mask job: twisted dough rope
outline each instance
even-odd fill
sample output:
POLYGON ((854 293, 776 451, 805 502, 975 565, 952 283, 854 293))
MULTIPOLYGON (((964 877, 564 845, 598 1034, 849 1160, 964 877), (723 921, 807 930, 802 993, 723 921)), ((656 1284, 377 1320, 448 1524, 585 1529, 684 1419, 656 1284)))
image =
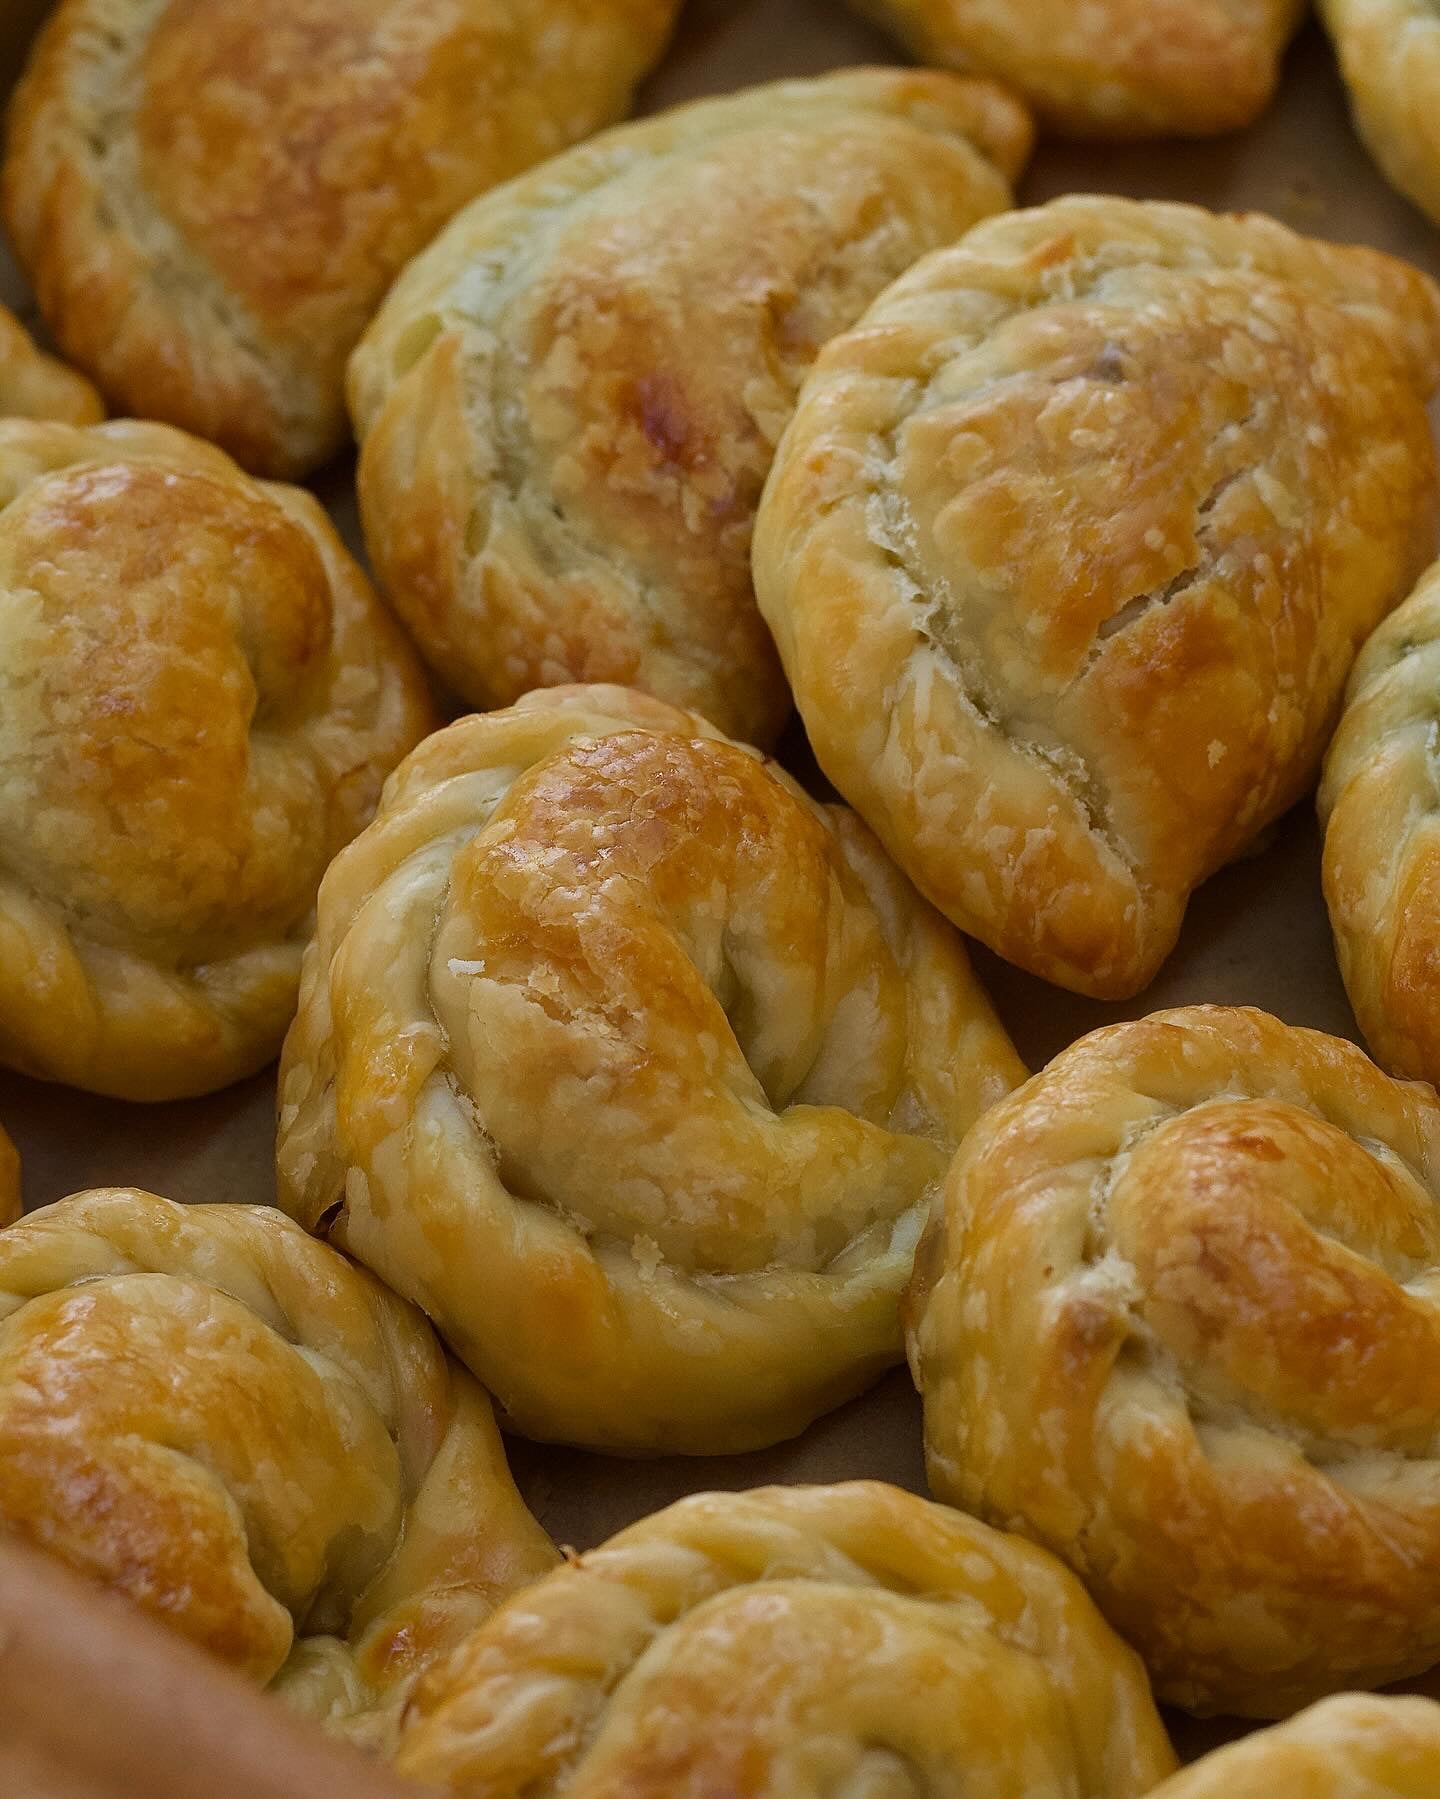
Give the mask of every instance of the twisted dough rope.
POLYGON ((1341 1686, 1381 1684, 1440 1660, 1440 1106, 1430 1088, 1391 1082, 1354 1046, 1245 1010, 1197 1006, 1095 1032, 1068 1050, 976 1127, 957 1158, 908 1296, 910 1361, 924 1399, 928 1470, 935 1494, 1046 1543, 1076 1570, 1113 1624, 1142 1651, 1161 1697, 1197 1710, 1277 1716, 1341 1686))
POLYGON ((691 1496, 626 1530, 518 1596, 422 1682, 404 1724, 398 1769, 467 1799, 622 1799, 738 1794, 794 1799, 832 1795, 1066 1794, 1071 1799, 1126 1799, 1146 1792, 1175 1765, 1138 1660, 1109 1630, 1076 1581, 1041 1550, 879 1482, 691 1496))
POLYGON ((500 1599, 554 1565, 554 1551, 513 1487, 486 1395, 446 1357, 422 1318, 368 1275, 267 1207, 183 1206, 136 1190, 81 1193, 0 1230, 0 1521, 131 1600, 259 1682, 272 1682, 301 1710, 383 1744, 415 1673, 472 1629, 500 1599))
POLYGON ((280 1203, 421 1304, 523 1432, 626 1451, 715 1453, 774 1442, 861 1388, 901 1353, 897 1305, 931 1193, 965 1127, 1023 1073, 951 930, 920 902, 847 809, 815 805, 779 770, 691 715, 621 688, 537 692, 510 710, 466 719, 428 740, 391 778, 376 823, 331 866, 281 1073, 280 1203))
POLYGON ((98 423, 104 416, 104 406, 97 391, 83 377, 58 360, 40 351, 15 315, 0 304, 0 416, 50 419, 80 425, 98 423))
POLYGON ((1440 1705, 1425 1698, 1345 1694, 1319 1702, 1294 1718, 1212 1752, 1157 1787, 1151 1799, 1431 1799, 1440 1789, 1440 1705))

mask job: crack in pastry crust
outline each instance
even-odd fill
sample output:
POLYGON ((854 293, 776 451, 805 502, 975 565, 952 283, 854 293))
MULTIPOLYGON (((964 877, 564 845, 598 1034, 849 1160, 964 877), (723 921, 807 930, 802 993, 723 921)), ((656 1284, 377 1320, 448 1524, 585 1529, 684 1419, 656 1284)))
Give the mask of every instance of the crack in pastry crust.
POLYGON ((82 376, 39 350, 17 318, 6 307, 0 305, 0 417, 18 417, 53 420, 76 425, 98 424, 104 417, 104 407, 97 392, 82 376))
POLYGON ((621 688, 542 690, 508 711, 467 719, 431 739, 392 777, 377 822, 330 868, 281 1073, 280 1204, 312 1228, 322 1228, 424 1307, 522 1431, 624 1451, 716 1453, 778 1440, 869 1383, 900 1351, 897 1304, 930 1195, 965 1127, 1022 1073, 951 931, 917 899, 848 810, 815 805, 779 770, 691 715, 621 688))
POLYGON ((1137 992, 1152 978, 1176 937, 1189 892, 1297 798, 1312 775, 1355 649, 1413 579, 1434 545, 1437 476, 1424 404, 1440 365, 1440 294, 1418 271, 1374 253, 1307 242, 1267 219, 1217 217, 1193 208, 1081 197, 990 221, 918 264, 821 353, 779 448, 756 522, 755 586, 821 765, 934 904, 1009 959, 1069 988, 1110 998, 1137 992))
POLYGON ((1432 0, 1320 0, 1319 12, 1334 43, 1349 95, 1356 129, 1390 182, 1433 220, 1440 221, 1440 49, 1440 21, 1432 0))
POLYGON ((779 84, 689 106, 609 133, 472 203, 404 273, 353 357, 349 390, 363 449, 359 487, 369 546, 383 585, 437 667, 476 705, 505 704, 532 687, 582 680, 623 681, 699 711, 745 741, 772 741, 790 705, 770 640, 755 610, 749 575, 750 526, 775 443, 814 352, 919 255, 1005 206, 1031 140, 1025 112, 997 87, 941 75, 872 69, 779 84))
POLYGON ((1430 1089, 1390 1081, 1353 1046, 1246 1010, 1198 1006, 1099 1031, 1072 1047, 975 1128, 956 1160, 906 1298, 910 1361, 925 1402, 927 1461, 935 1493, 1046 1543, 1075 1568, 1114 1625, 1142 1651, 1161 1696, 1192 1709, 1275 1717, 1341 1685, 1381 1684, 1440 1660, 1434 1568, 1440 1529, 1440 1110, 1430 1089))
POLYGON ((1274 1795, 1304 1795, 1304 1799, 1429 1799, 1440 1787, 1440 1706, 1428 1698, 1354 1693, 1326 1699, 1289 1720, 1210 1753, 1157 1787, 1151 1799, 1274 1799, 1274 1795))
POLYGON ((535 1799, 618 1799, 621 1794, 805 1796, 854 1791, 955 1798, 974 1790, 1075 1795, 1075 1799, 1138 1799, 1175 1765, 1138 1660, 1106 1627, 1077 1583, 1047 1555, 974 1521, 877 1482, 695 1495, 633 1526, 530 1589, 427 1677, 406 1717, 398 1769, 465 1799, 525 1794, 535 1799))

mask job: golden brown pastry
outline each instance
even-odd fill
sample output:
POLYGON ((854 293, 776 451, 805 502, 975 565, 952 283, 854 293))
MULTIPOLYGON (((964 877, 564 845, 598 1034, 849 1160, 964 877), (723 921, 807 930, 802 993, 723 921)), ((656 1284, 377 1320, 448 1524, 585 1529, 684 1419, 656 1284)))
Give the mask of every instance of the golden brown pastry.
POLYGON ((1354 666, 1344 714, 1328 754, 1319 794, 1319 809, 1325 835, 1324 883, 1340 966, 1357 1019, 1376 1058, 1394 1073, 1440 1081, 1440 838, 1435 819, 1440 789, 1435 760, 1435 718, 1440 696, 1440 569, 1439 563, 1425 573, 1413 594, 1373 634, 1354 666))
POLYGON ((1147 1793, 1175 1764, 1138 1660, 1107 1628, 1078 1584, 1049 1556, 970 1519, 878 1482, 695 1495, 635 1525, 553 1574, 497 1614, 424 1681, 405 1722, 399 1770, 465 1799, 632 1799, 643 1793, 674 1799, 850 1794, 1128 1799, 1147 1793))
POLYGON ((19 1156, 11 1139, 4 1130, 0 1128, 0 1227, 7 1224, 21 1215, 21 1166, 19 1156))
POLYGON ((1144 1655, 1160 1696, 1194 1710, 1276 1717, 1339 1687, 1380 1684, 1440 1662, 1440 1104, 1431 1088, 1390 1080, 1353 1045, 1246 1010, 1206 1005, 1092 1032, 978 1124, 956 1158, 906 1302, 911 1366, 924 1400, 928 1474, 936 1495, 1046 1543, 1074 1568, 1111 1621, 1144 1655))
POLYGON ((78 1194, 0 1230, 0 1523, 115 1590, 259 1683, 270 1683, 302 1711, 383 1746, 416 1673, 462 1640, 504 1596, 546 1572, 558 1558, 514 1488, 485 1393, 443 1353, 425 1320, 376 1281, 268 1207, 181 1206, 144 1192, 117 1189, 78 1194))
POLYGON ((1281 55, 1303 11, 1303 0, 853 0, 858 10, 895 32, 921 61, 998 76, 1027 98, 1046 123, 1067 134, 1089 138, 1120 139, 1152 135, 1200 136, 1237 129, 1256 118, 1270 101, 1279 77, 1281 55))
POLYGON ((1440 1787, 1440 1706, 1428 1699, 1348 1693, 1318 1703, 1289 1720, 1210 1753, 1156 1788, 1151 1799, 1433 1799, 1440 1787))
POLYGON ((430 738, 390 779, 377 821, 330 867, 280 1076, 279 1202, 421 1305, 523 1433, 626 1452, 722 1453, 778 1441, 860 1389, 903 1353, 897 1307, 930 1197, 967 1125, 1024 1074, 970 971, 959 938, 917 898, 848 809, 813 803, 778 768, 665 703, 620 688, 545 689, 506 711, 465 719, 430 738))
POLYGON ((99 395, 88 381, 55 358, 40 352, 17 318, 0 304, 0 415, 56 420, 77 425, 97 423, 105 416, 99 395))
POLYGON ((292 1014, 316 889, 329 858, 369 819, 384 777, 433 722, 417 662, 313 498, 298 490, 254 483, 219 451, 163 426, 118 423, 90 428, 5 420, 0 423, 0 1060, 27 1073, 133 1099, 164 1099, 213 1089, 259 1068, 276 1053, 292 1014))
POLYGON ((755 584, 820 763, 930 900, 1008 959, 1077 992, 1120 998, 1146 986, 1174 942, 1190 891, 1298 798, 1314 775, 1355 650, 1433 554, 1438 488, 1424 404, 1440 371, 1440 290, 1413 268, 1374 252, 1307 241, 1268 219, 1115 199, 1074 198, 988 222, 918 265, 820 355, 778 452, 756 524, 755 584))
POLYGON ((345 442, 344 361, 395 274, 464 201, 621 115, 668 33, 678 0, 60 0, 40 38, 12 106, 4 186, 4 215, 54 336, 123 411, 162 418, 216 441, 256 472, 295 476, 316 466, 345 442))
POLYGON ((622 128, 474 202, 404 274, 353 358, 350 395, 364 447, 359 484, 368 545, 382 585, 444 677, 478 707, 507 704, 529 689, 577 680, 626 682, 698 711, 745 741, 772 741, 791 704, 770 638, 755 609, 748 562, 754 510, 779 432, 814 352, 918 256, 1006 205, 1031 139, 1024 109, 988 83, 874 68, 760 87, 622 128))
POLYGON ((1430 0, 1320 0, 1319 10, 1334 43, 1350 98, 1357 130, 1389 181, 1431 217, 1440 222, 1440 18, 1430 0))

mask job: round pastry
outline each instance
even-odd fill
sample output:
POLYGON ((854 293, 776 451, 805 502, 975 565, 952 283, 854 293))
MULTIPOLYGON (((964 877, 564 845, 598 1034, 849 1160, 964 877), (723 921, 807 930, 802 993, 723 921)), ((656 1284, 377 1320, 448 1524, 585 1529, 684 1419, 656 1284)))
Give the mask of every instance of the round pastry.
POLYGON ((1356 129, 1390 182, 1431 217, 1440 222, 1440 19, 1431 0, 1319 0, 1319 11, 1333 41, 1350 98, 1356 129))
POLYGON ((221 1086, 259 1068, 276 1053, 291 1017, 319 879, 333 853, 369 819, 383 778, 433 721, 420 668, 313 498, 299 490, 255 484, 220 452, 162 426, 119 423, 89 428, 5 420, 0 423, 0 1060, 27 1073, 133 1099, 168 1099, 221 1086))
POLYGON ((1043 121, 1070 136, 1121 140, 1141 136, 1198 136, 1235 130, 1253 121, 1269 103, 1279 78, 1281 55, 1302 13, 1304 0, 866 0, 864 0, 853 0, 858 10, 894 32, 921 61, 996 75, 1031 101, 1043 121))
POLYGON ((613 132, 472 203, 400 279, 351 362, 351 398, 363 446, 359 486, 368 546, 382 586, 444 677, 478 707, 505 705, 529 689, 573 680, 626 682, 698 711, 744 741, 772 741, 791 705, 772 643, 755 607, 748 562, 754 511, 777 438, 815 351, 920 255, 1012 202, 1008 183, 1024 163, 1031 137, 1024 109, 988 83, 876 68, 779 83, 701 102, 613 132))
POLYGON ((821 766, 934 904, 1009 960, 1077 992, 1119 998, 1145 987, 1174 943, 1190 892, 1300 796, 1314 776, 1355 650, 1433 554, 1438 484, 1425 403, 1440 370, 1440 290, 1416 269, 1374 252, 1307 241, 1268 219, 1116 199, 1074 198, 988 222, 920 263, 819 356, 776 457, 756 523, 755 584, 821 766))
POLYGON ((0 1226, 7 1225, 21 1215, 21 1166, 19 1156, 11 1139, 4 1130, 0 1128, 0 1226))
POLYGON ((555 1552, 514 1489, 486 1395, 441 1349, 424 1319, 368 1275, 267 1207, 183 1206, 131 1189, 80 1193, 0 1230, 0 1523, 111 1588, 259 1683, 270 1683, 300 1709, 367 1741, 384 1744, 415 1676, 436 1656, 460 1643, 499 1601, 555 1564, 555 1552))
POLYGON ((55 338, 124 412, 166 419, 219 443, 257 473, 296 476, 318 465, 345 443, 344 361, 395 274, 464 201, 623 114, 635 84, 663 47, 678 0, 165 0, 61 0, 41 34, 12 106, 3 198, 10 234, 55 338))
POLYGON ((97 423, 105 416, 99 395, 85 379, 53 357, 40 352, 14 314, 0 304, 0 417, 46 418, 77 425, 97 423))
POLYGON ((691 715, 623 688, 545 689, 504 712, 467 718, 430 738, 390 779, 377 821, 330 868, 280 1075, 279 1202, 421 1305, 523 1433, 629 1453, 723 1453, 775 1442, 864 1387, 903 1353, 897 1305, 931 1196, 964 1129, 1024 1074, 971 973, 958 937, 915 896, 850 811, 812 802, 780 770, 691 715))
POLYGON ((1440 1789, 1440 1706, 1430 1699, 1351 1693, 1324 1700, 1295 1717, 1208 1754, 1155 1789, 1151 1799, 1431 1799, 1440 1789))
POLYGON ((910 1362, 924 1400, 927 1466, 936 1495, 1044 1542, 1074 1568, 1116 1628, 1142 1652, 1162 1697, 1193 1710, 1276 1717, 1342 1686, 1381 1684, 1440 1662, 1440 1102, 1429 1087, 1391 1081, 1353 1045, 1247 1010, 1201 1006, 1092 1032, 978 1124, 955 1160, 907 1300, 910 1362))
POLYGON ((1319 793, 1319 813, 1326 830, 1323 872, 1337 955, 1356 1017, 1375 1058, 1395 1073, 1440 1081, 1440 836, 1434 813, 1440 802, 1440 779, 1434 761, 1435 713, 1440 691, 1440 568, 1439 563, 1425 574, 1413 594, 1373 634, 1354 666, 1344 714, 1328 754, 1319 793))
POLYGON ((644 1793, 683 1799, 725 1794, 792 1799, 801 1794, 1073 1795, 1073 1799, 1137 1799, 1175 1766, 1137 1657, 1110 1632, 1078 1584, 1046 1554, 958 1514, 877 1482, 695 1495, 630 1528, 548 1577, 501 1611, 423 1681, 407 1716, 397 1764, 401 1772, 466 1799, 612 1799, 644 1793))

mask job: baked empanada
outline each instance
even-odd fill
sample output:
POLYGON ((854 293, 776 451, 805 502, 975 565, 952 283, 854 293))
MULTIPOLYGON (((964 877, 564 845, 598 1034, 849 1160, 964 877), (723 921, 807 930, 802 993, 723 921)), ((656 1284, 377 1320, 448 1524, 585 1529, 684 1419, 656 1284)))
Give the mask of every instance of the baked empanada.
POLYGON ((105 416, 102 402, 91 384, 57 359, 40 351, 17 318, 0 304, 0 416, 51 419, 78 425, 97 423, 105 416))
POLYGON ((1355 650, 1433 555, 1438 484, 1425 404, 1440 371, 1440 290, 1414 268, 1374 252, 1307 241, 1268 219, 1115 199, 1075 198, 991 221, 920 263, 819 356, 778 452, 756 522, 755 583, 821 766, 934 904, 1009 960, 1079 992, 1119 998, 1144 988, 1174 943, 1190 891, 1298 798, 1314 776, 1355 650))
POLYGON ((1116 139, 1158 135, 1198 136, 1234 130, 1252 121, 1268 104, 1279 78, 1281 55, 1303 11, 1303 0, 852 0, 858 10, 896 32, 921 61, 996 75, 1026 97, 1046 123, 1069 135, 1116 139))
POLYGON ((1079 1585, 1048 1555, 959 1514, 878 1482, 695 1495, 635 1525, 545 1579, 499 1613, 424 1681, 407 1718, 397 1763, 401 1772, 468 1799, 627 1799, 643 1793, 682 1799, 745 1794, 747 1799, 801 1799, 801 1795, 1073 1795, 1075 1799, 1140 1799, 1175 1765, 1137 1657, 1107 1628, 1079 1585))
POLYGON ((42 33, 11 107, 3 206, 13 241, 57 341, 124 412, 162 418, 216 441, 256 472, 294 477, 320 464, 346 441, 343 378, 346 358, 395 274, 463 202, 625 113, 634 85, 663 47, 678 0, 60 0, 42 33))
POLYGON ((177 1204, 133 1189, 80 1193, 0 1230, 0 1523, 113 1589, 309 1715, 384 1747, 415 1676, 436 1656, 460 1643, 503 1597, 552 1568, 557 1555, 515 1491, 486 1395, 444 1354, 423 1318, 379 1283, 270 1208, 177 1204))
POLYGON ((1390 1080, 1353 1045, 1244 1009, 1196 1006, 1097 1031, 1066 1051, 979 1124, 963 1144, 920 1252, 906 1308, 911 1366, 924 1400, 927 1468, 936 1495, 1040 1540, 1073 1566, 1111 1622, 1144 1656, 1160 1696, 1193 1710, 1277 1717, 1340 1687, 1381 1684, 1440 1662, 1440 1103, 1429 1087, 1390 1080))
POLYGON ((1333 41, 1350 98, 1356 128, 1388 180, 1432 218, 1440 222, 1440 16, 1431 0, 1319 0, 1319 10, 1333 41))
POLYGON ((625 1452, 721 1453, 776 1442, 868 1384, 903 1352, 897 1306, 932 1193, 968 1124, 1024 1075, 950 928, 917 898, 852 812, 812 802, 776 767, 689 714, 623 688, 545 689, 506 711, 467 718, 430 738, 390 779, 376 822, 331 865, 280 1076, 279 1202, 421 1305, 523 1433, 625 1452))
POLYGON ((251 481, 219 451, 163 426, 116 422, 91 428, 0 421, 0 1060, 27 1073, 137 1100, 202 1093, 258 1069, 276 1053, 292 1016, 317 885, 332 854, 370 818, 383 778, 434 722, 419 664, 310 494, 251 481))
POLYGON ((1440 1789, 1440 1706, 1428 1699, 1349 1693, 1322 1701, 1295 1717, 1212 1752, 1155 1789, 1151 1799, 1432 1799, 1440 1789))
POLYGON ((474 202, 400 280, 352 360, 350 390, 362 451, 360 493, 368 546, 382 586, 445 679, 479 707, 507 704, 529 689, 577 680, 626 682, 693 709, 745 741, 772 741, 790 707, 789 694, 752 592, 748 557, 754 511, 777 438, 815 351, 920 255, 1006 205, 1031 139, 1024 109, 988 83, 876 68, 771 85, 691 105, 609 134, 474 202))

